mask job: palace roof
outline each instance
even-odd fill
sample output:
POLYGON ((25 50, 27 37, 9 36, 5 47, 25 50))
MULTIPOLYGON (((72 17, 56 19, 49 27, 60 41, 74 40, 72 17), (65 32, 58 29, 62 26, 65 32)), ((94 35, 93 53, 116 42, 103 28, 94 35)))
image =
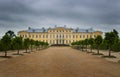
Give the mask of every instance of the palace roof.
POLYGON ((24 30, 27 32, 48 32, 48 30, 53 30, 54 28, 54 30, 58 28, 62 28, 68 30, 72 30, 74 32, 96 32, 91 28, 87 29, 83 29, 75 28, 77 29, 71 28, 61 27, 49 28, 44 28, 44 27, 40 29, 30 28, 29 26, 28 30, 24 30))

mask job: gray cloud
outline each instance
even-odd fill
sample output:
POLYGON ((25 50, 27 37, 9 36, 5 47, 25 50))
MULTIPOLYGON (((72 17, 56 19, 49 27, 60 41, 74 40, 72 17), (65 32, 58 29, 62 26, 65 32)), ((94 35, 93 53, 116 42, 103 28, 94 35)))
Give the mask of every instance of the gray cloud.
MULTIPOLYGON (((119 32, 120 18, 120 0, 0 0, 0 28, 2 32, 3 33, 9 29, 14 29, 16 32, 20 30, 25 29, 30 26, 33 27, 39 27, 37 28, 44 26, 46 27, 51 26, 51 27, 55 25, 63 25, 65 24, 70 26, 71 27, 75 27, 73 26, 84 28, 84 27, 87 28, 92 27, 96 29, 99 29, 104 31, 108 31, 113 29, 114 28, 118 30, 119 32), (12 24, 12 28, 11 26, 12 24), (3 30, 4 28, 4 32, 3 30)), ((2 35, 1 33, 0 35, 2 35)))

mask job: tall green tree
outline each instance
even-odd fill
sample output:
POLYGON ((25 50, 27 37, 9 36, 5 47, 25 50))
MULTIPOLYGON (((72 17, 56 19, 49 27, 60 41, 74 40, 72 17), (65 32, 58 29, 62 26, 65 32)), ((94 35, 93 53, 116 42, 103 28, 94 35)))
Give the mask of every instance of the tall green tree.
POLYGON ((27 38, 25 39, 24 40, 24 46, 26 50, 26 54, 28 49, 29 49, 30 44, 30 40, 31 39, 27 38))
POLYGON ((88 40, 89 39, 86 39, 84 41, 84 45, 86 46, 86 50, 87 52, 88 40))
POLYGON ((103 50, 108 50, 108 43, 107 45, 106 40, 103 39, 103 41, 101 45, 100 44, 100 49, 103 50))
POLYGON ((81 40, 81 49, 83 52, 84 46, 84 40, 81 40))
POLYGON ((94 43, 94 39, 93 38, 91 38, 89 39, 88 40, 89 45, 90 43, 91 53, 93 48, 94 43))
POLYGON ((119 40, 118 32, 115 30, 113 30, 113 31, 105 33, 105 40, 109 48, 109 56, 111 56, 111 53, 112 47, 115 43, 119 41, 118 38, 119 40))
POLYGON ((35 43, 33 39, 30 39, 30 43, 31 53, 33 51, 33 47, 35 43))
POLYGON ((35 43, 35 47, 37 52, 37 48, 39 48, 40 42, 36 40, 35 43))
POLYGON ((16 36, 13 31, 10 30, 5 33, 11 38, 17 37, 16 36))
POLYGON ((19 55, 20 52, 19 51, 22 47, 23 41, 22 37, 16 37, 14 38, 15 44, 16 46, 18 51, 17 54, 19 55))
POLYGON ((120 52, 120 39, 119 41, 114 43, 112 46, 112 51, 116 52, 120 52))
POLYGON ((103 40, 102 35, 101 37, 100 35, 95 38, 95 43, 97 47, 97 54, 99 54, 99 48, 103 40))
POLYGON ((11 39, 8 34, 5 34, 2 38, 1 40, 2 50, 6 51, 5 52, 5 57, 7 57, 7 52, 10 48, 11 43, 11 39))

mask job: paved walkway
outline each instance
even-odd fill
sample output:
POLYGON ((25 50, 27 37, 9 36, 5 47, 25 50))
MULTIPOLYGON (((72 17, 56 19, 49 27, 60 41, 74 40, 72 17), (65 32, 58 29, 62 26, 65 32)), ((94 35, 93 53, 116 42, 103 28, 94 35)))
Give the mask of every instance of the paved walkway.
POLYGON ((36 53, 34 53, 27 55, 19 57, 8 59, 10 60, 1 61, 0 64, 0 77, 120 77, 120 64, 115 63, 107 61, 104 59, 88 54, 81 52, 77 50, 75 50, 69 47, 51 47, 45 50, 42 50, 36 53))

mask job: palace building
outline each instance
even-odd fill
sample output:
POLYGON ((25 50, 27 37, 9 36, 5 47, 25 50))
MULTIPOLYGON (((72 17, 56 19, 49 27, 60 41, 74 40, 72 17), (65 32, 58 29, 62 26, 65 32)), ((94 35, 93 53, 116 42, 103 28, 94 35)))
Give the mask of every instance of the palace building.
POLYGON ((71 43, 76 41, 83 40, 89 38, 94 38, 98 36, 98 35, 102 35, 102 32, 100 31, 96 31, 91 28, 87 29, 82 29, 76 28, 76 29, 64 27, 60 27, 48 28, 44 28, 44 27, 40 29, 37 29, 31 28, 29 26, 28 30, 19 31, 18 34, 18 36, 20 36, 24 38, 29 38, 35 40, 47 42, 50 44, 48 45, 58 44, 62 44, 71 45, 71 43))

